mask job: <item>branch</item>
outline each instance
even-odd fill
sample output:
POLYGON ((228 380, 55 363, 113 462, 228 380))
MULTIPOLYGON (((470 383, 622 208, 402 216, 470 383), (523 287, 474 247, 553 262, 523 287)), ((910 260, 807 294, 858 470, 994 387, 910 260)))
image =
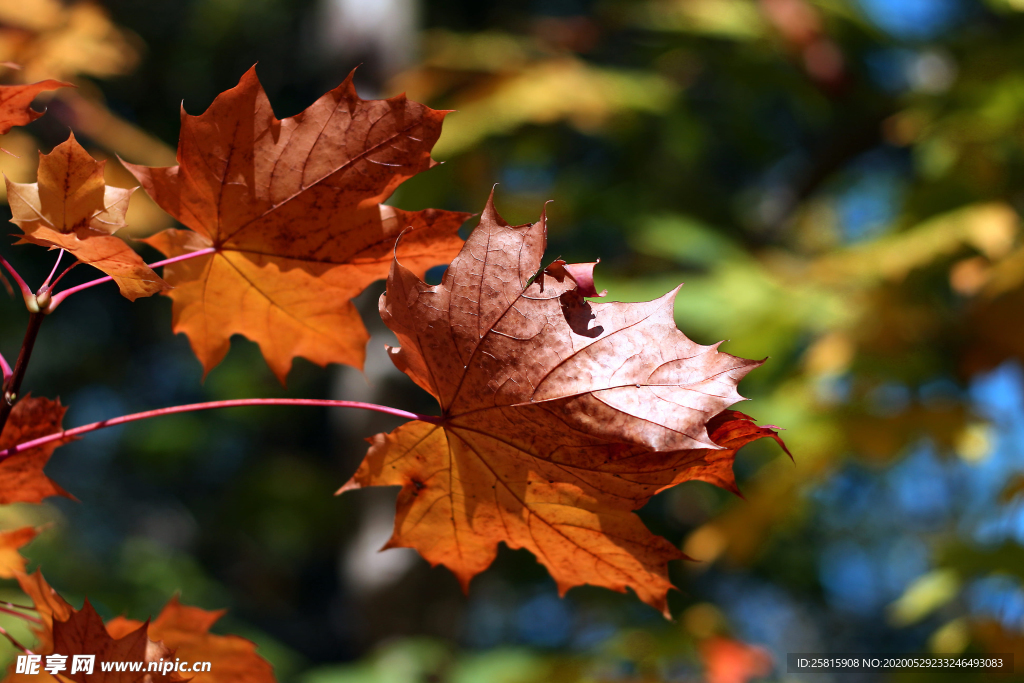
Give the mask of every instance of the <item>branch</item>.
POLYGON ((77 266, 83 262, 77 260, 69 265, 53 282, 50 286, 51 291, 55 288, 60 281, 66 275, 73 269, 77 266))
MULTIPOLYGON (((113 280, 112 276, 106 276, 70 288, 54 295, 48 309, 50 312, 54 309, 66 298, 72 294, 113 280)), ((216 247, 211 247, 149 264, 146 264, 150 269, 171 264, 177 262, 211 254, 216 252, 216 247)))
POLYGON ((23 378, 27 368, 41 324, 46 314, 38 311, 30 314, 28 325, 19 355, 12 373, 8 379, 4 382, 2 394, 0 398, 0 433, 2 433, 7 420, 14 405, 18 398, 23 378))
POLYGON ((6 607, 0 606, 0 613, 8 614, 31 622, 37 624, 41 624, 43 623, 41 619, 28 615, 22 613, 6 607))
POLYGON ((0 636, 2 636, 9 640, 14 647, 22 652, 29 654, 33 654, 33 652, 22 645, 11 635, 4 629, 0 627, 0 636))
POLYGON ((285 406, 308 406, 353 408, 367 410, 434 424, 441 424, 443 418, 437 416, 425 415, 379 405, 354 401, 319 399, 256 398, 254 399, 238 399, 198 403, 175 406, 136 413, 101 421, 62 431, 16 445, 0 452, 0 461, 17 454, 56 441, 60 441, 105 428, 165 415, 234 407, 270 405, 285 406))

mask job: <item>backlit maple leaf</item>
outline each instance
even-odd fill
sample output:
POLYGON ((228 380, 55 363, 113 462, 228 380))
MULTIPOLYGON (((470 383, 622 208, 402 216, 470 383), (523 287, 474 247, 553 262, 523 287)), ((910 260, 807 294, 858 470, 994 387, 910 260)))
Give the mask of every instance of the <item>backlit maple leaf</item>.
POLYGON ((534 280, 547 241, 544 216, 534 225, 509 226, 496 212, 490 199, 476 228, 438 286, 427 285, 395 259, 380 306, 381 316, 401 341, 401 349, 389 349, 395 365, 438 399, 442 412, 438 425, 418 420, 373 438, 366 459, 343 490, 380 485, 402 485, 394 534, 386 547, 415 547, 430 563, 449 566, 464 586, 494 560, 499 542, 530 550, 552 575, 562 593, 575 585, 592 584, 623 591, 631 587, 643 601, 667 613, 667 562, 684 556, 672 543, 649 532, 634 512, 658 491, 691 478, 727 481, 708 454, 734 451, 744 442, 774 434, 744 430, 749 419, 736 412, 722 419, 742 423, 717 426, 731 436, 728 446, 716 443, 708 433, 708 422, 738 400, 737 382, 761 362, 742 359, 690 341, 675 325, 672 308, 677 290, 647 303, 589 303, 584 297, 595 295, 591 264, 553 263, 534 280))
POLYGON ((362 367, 367 334, 351 299, 387 273, 398 234, 410 227, 397 253, 417 273, 450 260, 462 246, 456 232, 467 214, 434 210, 407 212, 380 205, 404 180, 435 165, 429 156, 445 115, 399 96, 385 100, 360 100, 350 77, 300 114, 278 121, 253 69, 248 70, 237 86, 219 95, 202 116, 183 115, 175 168, 150 168, 126 164, 156 203, 192 230, 167 230, 149 241, 170 258, 212 246, 217 252, 168 266, 164 275, 172 286, 174 330, 188 335, 194 352, 207 372, 225 357, 233 334, 241 334, 258 343, 269 365, 283 383, 296 355, 322 366, 332 362, 362 367))
MULTIPOLYGON (((224 614, 226 610, 210 611, 181 604, 175 596, 164 608, 158 617, 149 624, 148 633, 151 639, 161 642, 175 654, 175 658, 188 662, 211 662, 210 672, 189 673, 189 679, 195 683, 210 683, 244 681, 248 683, 273 683, 275 679, 272 668, 269 663, 257 654, 255 644, 238 636, 213 634, 208 631, 224 614)), ((119 637, 139 627, 141 622, 119 617, 108 622, 107 629, 114 637, 119 637)))
POLYGON ((72 134, 68 139, 40 158, 37 183, 16 183, 6 179, 8 200, 13 216, 12 221, 25 232, 22 241, 44 246, 65 249, 81 261, 97 268, 113 278, 123 295, 131 300, 157 293, 168 285, 146 265, 138 254, 122 240, 111 235, 124 225, 130 196, 134 190, 106 186, 103 176, 104 161, 97 162, 77 142, 72 134))
MULTIPOLYGON (((63 442, 56 441, 0 459, 0 505, 20 502, 37 503, 47 497, 57 495, 73 497, 43 473, 43 469, 54 451, 63 442)), ((21 443, 52 434, 61 430, 61 424, 66 408, 57 401, 27 396, 15 404, 0 436, 0 452, 21 443)))
POLYGON ((130 632, 115 638, 107 630, 103 621, 87 599, 81 610, 75 610, 64 620, 54 620, 52 626, 53 652, 67 656, 69 663, 75 655, 95 655, 96 661, 92 674, 63 672, 67 678, 78 683, 169 683, 187 680, 175 673, 124 671, 103 671, 100 662, 156 662, 167 658, 171 653, 165 646, 150 639, 148 635, 148 624, 142 624, 130 632))
POLYGON ((25 85, 16 85, 0 86, 0 135, 5 134, 14 126, 22 126, 42 116, 43 112, 31 109, 32 100, 41 92, 64 87, 71 87, 71 84, 65 83, 55 80, 46 80, 25 85))
MULTIPOLYGON (((105 624, 87 600, 81 610, 75 610, 48 584, 40 572, 31 575, 15 572, 21 588, 31 600, 41 622, 33 630, 38 642, 31 650, 38 654, 58 653, 70 657, 76 654, 96 655, 93 675, 62 673, 65 677, 80 683, 170 683, 188 679, 197 683, 275 683, 271 665, 256 653, 256 645, 238 636, 210 634, 209 629, 225 612, 212 612, 181 604, 176 597, 171 599, 156 619, 148 623, 117 616, 105 624), (184 663, 211 662, 210 670, 186 675, 176 672, 103 672, 100 662, 155 662, 159 660, 184 663)), ((38 679, 38 675, 14 673, 12 664, 4 681, 24 683, 38 679)))

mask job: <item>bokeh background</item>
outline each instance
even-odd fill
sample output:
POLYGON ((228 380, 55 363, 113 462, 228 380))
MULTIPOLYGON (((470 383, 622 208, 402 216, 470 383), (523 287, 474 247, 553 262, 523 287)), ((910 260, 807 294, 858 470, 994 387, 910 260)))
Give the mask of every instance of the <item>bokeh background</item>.
MULTIPOLYGON (((433 156, 446 163, 407 182, 390 201, 400 207, 479 211, 494 182, 499 210, 512 222, 534 221, 549 198, 549 258, 601 262, 596 278, 614 300, 647 300, 685 281, 676 309, 679 327, 701 344, 726 339, 731 353, 770 360, 743 382, 746 413, 782 427, 795 462, 768 443, 741 450, 735 467, 745 501, 696 481, 659 495, 641 513, 646 523, 698 561, 673 565, 672 623, 632 597, 584 587, 559 600, 553 583, 529 554, 505 550, 464 596, 447 570, 430 568, 411 551, 377 552, 393 522, 395 490, 369 490, 333 497, 364 454, 363 438, 397 425, 384 415, 312 409, 247 409, 171 417, 100 432, 58 450, 47 471, 81 500, 0 508, 0 526, 51 524, 26 553, 73 602, 87 595, 103 614, 146 618, 179 590, 185 603, 231 610, 219 627, 255 640, 285 682, 336 683, 812 680, 785 673, 786 652, 1014 652, 1024 672, 1024 281, 1024 0, 560 0, 168 0, 85 2, 1 0, 0 61, 21 64, 0 74, 8 84, 59 77, 79 86, 51 96, 46 116, 1 138, 0 170, 15 181, 33 182, 37 158, 73 131, 94 155, 156 165, 173 165, 180 107, 197 114, 254 63, 279 117, 295 115, 361 63, 356 79, 363 98, 407 94, 436 108, 453 109, 433 156)), ((184 337, 171 335, 169 299, 123 301, 111 287, 91 289, 64 304, 44 327, 24 387, 68 403, 67 426, 181 402, 260 396, 328 397, 370 400, 422 412, 435 409, 428 396, 390 366, 382 351, 390 336, 375 315, 378 282, 359 301, 373 336, 366 373, 297 361, 286 390, 276 383, 253 344, 241 339, 205 381, 184 337)), ((19 301, 0 294, 0 349, 15 356, 27 316, 19 301)), ((38 284, 53 256, 3 239, 0 251, 38 284)), ((139 191, 128 214, 133 236, 143 236, 173 223, 139 191)), ((889 681, 985 679, 985 675, 961 672, 890 675, 889 681)), ((107 166, 109 183, 135 184, 114 159, 107 166)), ((818 675, 813 680, 880 680, 818 675)))

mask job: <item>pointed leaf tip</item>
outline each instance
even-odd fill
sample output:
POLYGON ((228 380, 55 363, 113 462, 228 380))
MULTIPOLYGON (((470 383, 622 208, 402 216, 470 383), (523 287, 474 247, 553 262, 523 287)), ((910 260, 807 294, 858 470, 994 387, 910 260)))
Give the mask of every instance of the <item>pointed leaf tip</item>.
POLYGON ((494 200, 495 195, 498 184, 496 182, 492 187, 487 199, 483 210, 480 215, 480 220, 481 224, 485 222, 492 222, 504 226, 509 225, 498 212, 495 205, 494 200))

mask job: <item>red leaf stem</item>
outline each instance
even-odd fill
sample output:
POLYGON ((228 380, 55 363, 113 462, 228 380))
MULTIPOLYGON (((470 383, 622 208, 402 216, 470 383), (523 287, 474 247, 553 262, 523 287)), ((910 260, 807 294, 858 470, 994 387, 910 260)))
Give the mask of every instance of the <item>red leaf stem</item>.
POLYGON ((16 445, 0 452, 0 461, 24 451, 55 441, 66 439, 109 427, 165 415, 234 407, 270 405, 283 406, 309 406, 354 408, 373 411, 413 420, 436 424, 441 421, 441 417, 420 414, 380 405, 354 401, 319 399, 256 398, 252 399, 237 399, 190 404, 168 407, 121 416, 65 430, 16 445))
MULTIPOLYGON (((49 309, 51 310, 55 308, 66 298, 72 294, 113 280, 109 275, 70 288, 59 293, 53 296, 49 309)), ((154 268, 189 259, 214 253, 216 248, 210 247, 153 263, 147 264, 150 268, 154 268)))

